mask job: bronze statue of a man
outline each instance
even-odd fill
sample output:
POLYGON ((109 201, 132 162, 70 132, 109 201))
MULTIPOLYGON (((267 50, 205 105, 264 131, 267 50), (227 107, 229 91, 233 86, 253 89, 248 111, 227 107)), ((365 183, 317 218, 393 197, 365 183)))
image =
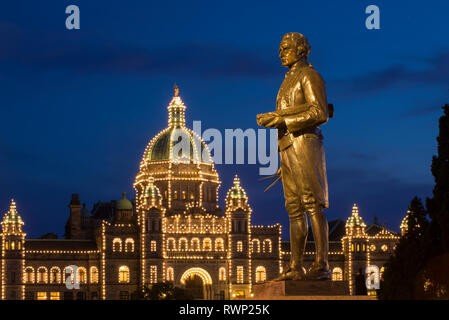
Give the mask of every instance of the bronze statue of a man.
POLYGON ((329 280, 331 276, 328 264, 328 223, 322 209, 328 208, 328 190, 323 139, 319 126, 327 122, 329 113, 326 97, 325 83, 320 75, 308 62, 308 55, 311 48, 306 38, 301 34, 293 32, 283 36, 279 49, 282 65, 289 68, 284 80, 279 90, 276 103, 276 111, 257 115, 257 122, 260 126, 278 129, 278 141, 280 156, 280 173, 283 185, 286 208, 288 212, 290 223, 290 237, 291 259, 290 265, 277 280, 295 280, 310 279, 329 280), (307 214, 309 217, 316 247, 316 259, 306 274, 303 265, 303 259, 308 231, 307 214))

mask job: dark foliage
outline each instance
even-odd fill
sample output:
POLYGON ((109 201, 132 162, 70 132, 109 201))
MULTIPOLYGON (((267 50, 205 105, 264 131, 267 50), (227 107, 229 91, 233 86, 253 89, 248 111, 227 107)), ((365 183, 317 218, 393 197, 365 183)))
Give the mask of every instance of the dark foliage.
POLYGON ((191 300, 192 296, 184 289, 179 287, 175 287, 172 282, 163 282, 150 285, 145 285, 143 292, 136 292, 132 295, 132 299, 137 300, 191 300))

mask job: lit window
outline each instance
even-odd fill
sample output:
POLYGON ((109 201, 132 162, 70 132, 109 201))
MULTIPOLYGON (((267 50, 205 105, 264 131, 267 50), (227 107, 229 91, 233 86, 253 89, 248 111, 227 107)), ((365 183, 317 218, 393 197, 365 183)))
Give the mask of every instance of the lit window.
POLYGON ((167 199, 167 190, 165 190, 164 195, 164 199, 167 199))
POLYGON ((174 281, 174 269, 172 267, 168 267, 170 268, 167 268, 167 275, 166 277, 167 281, 174 281))
POLYGON ((271 253, 272 251, 272 241, 269 239, 265 239, 263 243, 263 252, 267 253, 271 253))
POLYGON ((351 244, 351 251, 354 252, 354 244, 351 244))
POLYGON ((193 200, 194 200, 194 194, 192 191, 190 194, 190 199, 193 200))
POLYGON ((61 279, 60 270, 60 268, 55 266, 50 269, 50 283, 57 284, 55 283, 60 283, 61 279))
POLYGON ((15 241, 11 241, 11 250, 15 250, 15 241))
POLYGON ((176 191, 174 191, 174 199, 178 199, 178 192, 176 191))
POLYGON ((83 267, 79 267, 77 270, 78 278, 78 282, 81 284, 86 284, 87 282, 87 273, 85 268, 83 267))
POLYGON ((129 268, 126 266, 120 266, 119 271, 119 282, 122 283, 129 283, 130 279, 130 275, 129 268))
POLYGON ((119 238, 114 238, 113 241, 113 252, 121 252, 122 250, 122 240, 119 238))
POLYGON ((150 250, 153 252, 157 251, 157 244, 156 240, 151 240, 150 243, 150 250))
POLYGON ((22 242, 20 241, 17 242, 18 248, 18 250, 21 250, 22 244, 21 246, 22 242))
POLYGON ((175 239, 173 238, 169 238, 167 241, 167 245, 168 243, 167 247, 169 248, 167 248, 169 251, 176 250, 175 243, 175 239))
POLYGON ((90 282, 94 284, 99 282, 99 277, 98 268, 94 266, 93 265, 90 269, 90 282))
POLYGON ((219 281, 226 281, 226 269, 223 267, 222 266, 219 270, 219 281))
POLYGON ((34 269, 31 267, 26 267, 25 270, 25 283, 34 283, 34 269))
POLYGON ((256 282, 262 282, 266 281, 266 271, 265 267, 261 266, 258 266, 256 269, 256 282))
POLYGON ((60 300, 60 292, 50 292, 50 300, 60 300))
POLYGON ((198 238, 192 238, 191 243, 192 250, 199 251, 200 249, 200 243, 198 238))
POLYGON ((215 241, 215 250, 218 251, 223 251, 224 249, 224 240, 221 238, 217 238, 215 241))
POLYGON ((205 238, 203 241, 203 250, 208 251, 210 251, 212 248, 211 243, 211 239, 209 238, 205 238))
POLYGON ((179 241, 179 250, 184 251, 188 250, 187 249, 187 239, 185 238, 181 238, 179 241))
POLYGON ((258 253, 260 252, 260 241, 257 239, 253 239, 252 242, 252 251, 258 253))
POLYGON ((366 251, 366 246, 364 243, 362 246, 362 251, 366 251))
POLYGON ((237 241, 237 252, 243 252, 243 242, 241 241, 237 241))
POLYGON ((37 292, 37 300, 47 300, 47 292, 37 292))
POLYGON ((341 268, 337 267, 332 270, 332 280, 335 281, 342 281, 343 279, 343 273, 341 268))
POLYGON ((75 282, 75 277, 74 270, 69 266, 68 266, 64 268, 63 274, 64 282, 66 282, 67 277, 70 277, 71 281, 71 284, 74 284, 75 282))
POLYGON ((384 270, 385 272, 385 267, 381 267, 380 272, 380 280, 383 280, 384 270))
POLYGON ((360 250, 360 244, 357 244, 356 247, 356 251, 359 252, 360 250))
POLYGON ((182 191, 182 199, 185 200, 186 198, 186 191, 182 191))
POLYGON ((125 241, 125 252, 134 252, 134 240, 131 238, 127 238, 125 241))
POLYGON ((9 250, 9 242, 7 239, 5 242, 5 249, 8 250, 9 250))
POLYGON ((153 265, 151 266, 150 267, 150 283, 157 283, 157 266, 153 265))
POLYGON ((243 273, 244 271, 243 266, 237 266, 237 283, 243 283, 244 277, 244 273, 243 273))
POLYGON ((37 270, 37 283, 47 283, 47 268, 45 267, 39 267, 37 270))

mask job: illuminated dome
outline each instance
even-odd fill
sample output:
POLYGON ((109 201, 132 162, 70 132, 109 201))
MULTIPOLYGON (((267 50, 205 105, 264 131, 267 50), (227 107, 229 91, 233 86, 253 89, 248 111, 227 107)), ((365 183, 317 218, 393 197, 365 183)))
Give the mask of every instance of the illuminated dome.
POLYGON ((234 180, 234 184, 229 190, 226 196, 226 199, 247 199, 247 196, 245 191, 241 186, 239 177, 236 175, 235 174, 234 180))
POLYGON ((147 146, 144 152, 135 181, 134 186, 136 193, 136 211, 146 210, 153 206, 166 208, 166 215, 189 214, 192 208, 196 208, 201 212, 217 215, 219 211, 218 203, 218 192, 221 182, 214 166, 210 152, 205 142, 192 130, 185 126, 185 106, 179 95, 179 89, 175 85, 175 93, 168 106, 168 126, 154 137, 147 146))
POLYGON ((9 210, 5 215, 3 219, 3 223, 13 224, 17 224, 22 225, 24 224, 21 218, 16 209, 16 204, 14 200, 12 199, 10 204, 10 208, 9 210))
POLYGON ((363 220, 362 217, 359 216, 358 208, 356 204, 354 204, 352 210, 352 214, 348 219, 346 223, 346 227, 366 227, 366 225, 363 220))
POLYGON ((123 192, 122 195, 122 199, 117 202, 117 209, 120 210, 132 210, 133 208, 132 204, 126 197, 126 192, 123 192))
POLYGON ((200 162, 207 163, 212 163, 211 156, 206 144, 194 131, 185 127, 185 111, 186 107, 181 99, 178 95, 179 90, 175 86, 175 95, 172 99, 168 107, 169 114, 168 127, 155 136, 150 142, 145 151, 143 161, 168 161, 191 162, 196 163, 200 162), (185 142, 179 144, 178 150, 172 149, 183 138, 185 142), (182 146, 186 146, 181 150, 182 146))

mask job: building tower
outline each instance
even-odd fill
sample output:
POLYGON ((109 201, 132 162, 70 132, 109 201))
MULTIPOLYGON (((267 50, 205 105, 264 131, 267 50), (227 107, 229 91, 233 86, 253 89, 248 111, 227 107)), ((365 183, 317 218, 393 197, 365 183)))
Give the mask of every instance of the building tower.
POLYGON ((139 218, 143 220, 140 224, 141 248, 141 288, 143 289, 145 284, 152 283, 159 281, 163 281, 165 274, 165 269, 162 261, 164 241, 163 230, 164 226, 163 221, 165 210, 162 206, 162 196, 160 191, 154 183, 154 177, 149 177, 143 201, 141 203, 141 212, 139 218))
POLYGON ((17 211, 15 201, 11 199, 10 209, 5 215, 1 224, 2 226, 2 252, 1 275, 1 296, 2 300, 8 299, 9 300, 23 300, 25 295, 24 276, 25 259, 24 242, 26 234, 21 230, 24 223, 17 211))
POLYGON ((225 199, 226 203, 225 212, 228 223, 229 243, 228 268, 230 283, 230 293, 232 297, 249 297, 251 293, 251 276, 252 272, 251 267, 251 241, 250 220, 252 211, 248 203, 248 198, 245 191, 240 184, 240 180, 237 175, 234 178, 234 183, 228 192, 225 199))
POLYGON ((363 274, 366 268, 369 264, 368 236, 365 232, 366 225, 359 214, 359 210, 356 204, 354 204, 352 210, 352 214, 348 219, 346 223, 346 233, 342 240, 343 246, 343 250, 345 257, 345 268, 344 280, 349 281, 350 294, 354 294, 354 284, 355 276, 360 270, 363 274))

